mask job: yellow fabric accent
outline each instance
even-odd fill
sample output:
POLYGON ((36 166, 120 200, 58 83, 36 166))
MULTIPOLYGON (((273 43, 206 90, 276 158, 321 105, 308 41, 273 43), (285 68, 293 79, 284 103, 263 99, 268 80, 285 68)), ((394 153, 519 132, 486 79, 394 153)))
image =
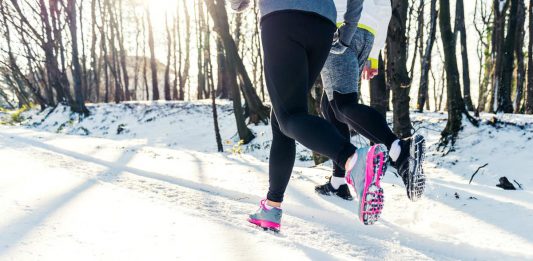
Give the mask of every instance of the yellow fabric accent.
POLYGON ((343 26, 344 24, 344 22, 337 22, 336 24, 337 28, 339 28, 343 26))
POLYGON ((372 58, 367 59, 370 61, 370 68, 373 69, 378 69, 379 67, 379 63, 378 59, 372 58))
POLYGON ((376 36, 376 31, 372 28, 371 27, 361 23, 358 23, 358 27, 362 29, 366 30, 375 36, 376 36))

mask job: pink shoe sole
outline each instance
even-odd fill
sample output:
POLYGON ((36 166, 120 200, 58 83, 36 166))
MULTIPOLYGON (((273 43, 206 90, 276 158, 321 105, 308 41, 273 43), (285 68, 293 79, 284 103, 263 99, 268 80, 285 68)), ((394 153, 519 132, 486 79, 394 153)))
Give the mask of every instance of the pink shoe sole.
POLYGON ((386 172, 388 155, 386 147, 382 143, 371 147, 367 155, 366 164, 366 173, 364 190, 359 202, 359 219, 366 225, 371 225, 378 221, 380 217, 383 208, 384 202, 383 188, 381 188, 380 182, 386 172))
POLYGON ((271 230, 277 232, 279 232, 280 228, 280 224, 277 223, 264 220, 261 220, 249 218, 248 221, 249 222, 255 225, 264 229, 265 230, 271 230))

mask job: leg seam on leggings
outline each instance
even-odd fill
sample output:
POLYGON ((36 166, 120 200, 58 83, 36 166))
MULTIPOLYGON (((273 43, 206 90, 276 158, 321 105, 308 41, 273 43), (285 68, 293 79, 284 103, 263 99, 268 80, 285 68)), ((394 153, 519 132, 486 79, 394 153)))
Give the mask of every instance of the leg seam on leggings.
MULTIPOLYGON (((369 137, 370 136, 377 141, 379 141, 379 143, 383 143, 383 145, 385 141, 382 140, 373 135, 369 130, 359 124, 348 117, 347 117, 343 111, 338 108, 338 105, 335 105, 336 108, 337 106, 337 111, 341 113, 345 121, 349 121, 348 125, 351 123, 356 126, 368 133, 369 137)), ((365 136, 364 134, 363 136, 365 136)))

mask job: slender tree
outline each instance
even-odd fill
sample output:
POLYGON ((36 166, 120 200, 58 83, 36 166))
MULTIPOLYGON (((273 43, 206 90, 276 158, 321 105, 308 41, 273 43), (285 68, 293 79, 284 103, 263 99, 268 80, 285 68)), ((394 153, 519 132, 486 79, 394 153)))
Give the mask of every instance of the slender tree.
POLYGON ((68 25, 70 30, 71 36, 71 40, 72 50, 71 54, 72 58, 72 64, 74 68, 72 75, 74 79, 74 85, 75 101, 71 105, 71 109, 75 112, 85 115, 89 115, 89 112, 85 105, 84 100, 82 86, 82 69, 79 60, 78 48, 77 25, 77 15, 76 0, 67 0, 67 11, 68 25))
POLYGON ((510 0, 511 3, 509 17, 507 25, 507 34, 504 41, 503 50, 503 55, 501 64, 502 68, 501 83, 498 90, 497 111, 500 112, 513 113, 513 108, 511 98, 511 88, 513 84, 513 77, 515 66, 515 54, 517 37, 516 30, 518 22, 518 11, 519 2, 524 0, 510 0))
POLYGON ((388 111, 389 103, 389 91, 387 88, 385 73, 385 66, 381 53, 379 56, 378 64, 379 64, 378 75, 372 79, 371 78, 370 85, 370 106, 374 108, 384 116, 386 116, 386 112, 388 111))
POLYGON ((204 43, 203 38, 207 30, 205 23, 203 4, 203 1, 195 1, 196 8, 195 12, 196 28, 196 36, 197 70, 197 99, 204 99, 204 94, 206 90, 206 81, 204 63, 204 54, 205 56, 204 47, 204 43))
MULTIPOLYGON (((489 105, 491 111, 496 111, 503 112, 512 111, 512 106, 510 98, 510 85, 506 84, 507 79, 504 79, 505 70, 506 70, 504 63, 506 49, 504 46, 506 41, 505 34, 506 17, 505 15, 509 7, 510 0, 493 0, 494 17, 493 26, 494 30, 492 36, 492 54, 494 62, 494 66, 491 101, 489 105)), ((514 60, 514 53, 506 53, 513 56, 510 60, 514 60)))
POLYGON ((120 89, 121 96, 122 99, 127 101, 130 100, 129 79, 129 74, 127 68, 127 54, 124 43, 123 14, 123 0, 118 0, 118 8, 116 8, 118 13, 115 19, 115 30, 117 37, 119 52, 119 63, 121 74, 121 80, 123 88, 120 89))
POLYGON ((485 111, 491 86, 491 77, 493 69, 493 62, 490 50, 491 44, 492 26, 490 21, 492 20, 492 13, 488 11, 485 3, 482 2, 485 0, 476 0, 474 10, 474 28, 479 38, 477 49, 478 60, 481 67, 479 71, 478 78, 479 87, 478 92, 478 106, 475 112, 485 111))
POLYGON ((421 60, 421 69, 420 84, 417 103, 417 108, 419 112, 422 112, 427 101, 429 94, 429 73, 431 69, 431 61, 433 48, 436 37, 437 21, 438 13, 436 8, 436 4, 437 0, 431 0, 430 11, 430 28, 428 37, 424 53, 421 60))
POLYGON ((142 81, 144 88, 144 92, 143 90, 145 100, 150 100, 149 90, 149 86, 147 72, 148 71, 147 66, 146 44, 146 27, 145 22, 144 15, 141 15, 140 20, 142 36, 142 81))
MULTIPOLYGON (((141 37, 140 39, 141 34, 140 21, 139 17, 135 9, 133 9, 132 12, 134 16, 136 34, 135 37, 135 51, 134 70, 133 74, 134 74, 133 84, 134 84, 133 90, 133 94, 131 94, 133 100, 137 100, 139 96, 138 88, 139 86, 139 70, 140 56, 139 52, 140 46, 141 37)), ((144 55, 143 58, 144 60, 144 55)))
POLYGON ((212 106, 212 110, 214 125, 215 137, 217 145, 218 152, 222 152, 224 151, 223 148, 222 139, 220 134, 220 130, 218 120, 218 116, 216 102, 216 98, 215 91, 213 88, 211 96, 212 106))
MULTIPOLYGON (((185 88, 189 79, 190 61, 190 34, 191 36, 190 29, 190 18, 188 6, 187 1, 183 1, 184 8, 185 24, 185 48, 184 67, 181 73, 180 81, 179 86, 179 96, 181 100, 185 100, 185 88)), ((190 92, 187 93, 190 95, 190 92)))
POLYGON ((181 41, 177 37, 180 33, 180 23, 178 18, 180 13, 179 4, 179 0, 176 4, 176 14, 173 23, 172 38, 173 46, 172 44, 173 54, 173 58, 174 64, 173 62, 174 77, 172 87, 172 100, 179 100, 178 83, 181 76, 181 68, 182 48, 181 41))
MULTIPOLYGON (((528 72, 527 89, 525 107, 525 113, 529 114, 533 114, 533 42, 530 38, 528 46, 528 72)), ((533 0, 529 0, 529 36, 531 37, 533 34, 533 0)))
POLYGON ((229 82, 228 77, 229 77, 227 69, 227 64, 223 46, 221 41, 219 37, 217 37, 217 63, 218 69, 217 67, 218 76, 217 88, 216 94, 218 98, 225 99, 231 99, 232 95, 231 90, 231 86, 227 83, 229 82))
POLYGON ((165 15, 165 28, 167 39, 167 57, 164 75, 164 96, 165 100, 169 101, 172 97, 171 98, 170 77, 170 67, 172 51, 172 39, 168 23, 168 16, 166 12, 165 15))
POLYGON ((392 17, 389 26, 387 41, 386 56, 387 63, 386 68, 387 81, 392 91, 393 117, 393 127, 394 131, 398 136, 403 137, 411 136, 412 127, 409 115, 409 102, 410 100, 409 93, 411 81, 408 74, 406 65, 407 61, 407 45, 406 26, 408 10, 408 2, 404 0, 392 0, 392 17))
MULTIPOLYGON (((89 100, 90 98, 88 82, 89 81, 88 76, 89 76, 87 68, 87 60, 85 39, 84 28, 84 24, 85 19, 83 17, 84 12, 85 14, 83 7, 84 7, 84 3, 80 1, 79 6, 78 17, 80 34, 81 46, 81 56, 80 61, 82 68, 82 93, 85 100, 89 100)), ((92 0, 95 1, 97 0, 92 0)))
POLYGON ((449 0, 440 0, 440 13, 439 22, 442 42, 444 50, 445 59, 444 60, 446 75, 447 97, 448 117, 448 121, 446 126, 442 133, 442 143, 447 145, 450 141, 453 147, 457 136, 461 128, 463 114, 469 116, 466 110, 461 92, 460 80, 455 49, 455 39, 451 28, 450 7, 449 0))
POLYGON ((157 64, 155 56, 155 50, 154 41, 153 30, 150 11, 147 6, 146 11, 146 17, 148 25, 148 40, 150 52, 150 63, 152 78, 152 100, 160 100, 159 93, 157 75, 157 64))
POLYGON ((109 61, 107 51, 107 47, 105 39, 105 32, 103 24, 100 32, 101 36, 101 47, 103 60, 104 80, 104 102, 107 103, 109 102, 110 85, 109 78, 109 61))
POLYGON ((463 93, 464 101, 467 111, 473 111, 474 109, 470 92, 470 88, 471 84, 470 79, 470 69, 468 56, 467 35, 465 21, 464 0, 457 0, 456 5, 456 15, 455 32, 460 34, 461 57, 462 59, 462 67, 463 93))
POLYGON ((526 71, 524 51, 523 52, 525 37, 525 29, 526 11, 525 2, 522 0, 517 2, 517 25, 515 28, 515 37, 516 39, 514 49, 516 60, 517 67, 516 72, 516 93, 514 103, 514 113, 520 113, 522 108, 522 103, 523 97, 524 87, 526 80, 526 71))
POLYGON ((228 79, 228 85, 232 87, 234 113, 236 120, 238 133, 241 140, 246 144, 250 142, 255 137, 246 124, 241 102, 241 94, 239 90, 239 86, 237 80, 237 71, 235 56, 238 56, 236 45, 229 32, 229 27, 226 10, 224 5, 224 1, 218 0, 206 0, 207 7, 214 23, 214 28, 220 38, 220 41, 224 47, 226 56, 228 79))
POLYGON ((209 12, 214 22, 214 30, 222 40, 226 55, 227 61, 229 66, 234 67, 241 83, 242 92, 247 104, 250 122, 255 123, 264 122, 264 123, 268 122, 270 109, 263 105, 253 86, 251 79, 249 77, 243 62, 240 56, 235 42, 230 33, 226 9, 222 0, 204 0, 207 4, 209 12))
POLYGON ((100 74, 99 58, 97 55, 97 49, 96 51, 98 37, 97 36, 97 27, 96 6, 97 0, 93 0, 91 3, 91 36, 90 59, 90 69, 92 74, 90 78, 90 82, 89 87, 93 89, 95 93, 95 102, 99 102, 100 96, 100 74))

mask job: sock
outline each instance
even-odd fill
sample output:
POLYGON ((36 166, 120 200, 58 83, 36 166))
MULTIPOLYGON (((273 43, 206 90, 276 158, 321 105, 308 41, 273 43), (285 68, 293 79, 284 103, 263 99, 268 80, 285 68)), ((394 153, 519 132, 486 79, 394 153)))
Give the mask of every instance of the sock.
MULTIPOLYGON (((270 210, 274 209, 272 208, 278 208, 276 207, 270 206, 266 203, 268 202, 266 200, 263 205, 265 209, 270 210)), ((278 209, 280 209, 279 207, 278 209)))
POLYGON ((275 207, 270 206, 265 202, 263 206, 264 206, 265 209, 270 210, 274 208, 275 207))
POLYGON ((357 161, 357 153, 354 153, 351 159, 348 164, 348 168, 345 170, 347 171, 351 170, 355 165, 357 161))
POLYGON ((395 162, 397 161, 400 155, 401 151, 401 147, 399 143, 400 142, 399 138, 392 143, 391 148, 389 151, 389 155, 391 159, 395 162))
POLYGON ((339 189, 340 186, 346 184, 345 178, 343 177, 338 177, 332 176, 330 182, 332 186, 335 190, 339 189))

